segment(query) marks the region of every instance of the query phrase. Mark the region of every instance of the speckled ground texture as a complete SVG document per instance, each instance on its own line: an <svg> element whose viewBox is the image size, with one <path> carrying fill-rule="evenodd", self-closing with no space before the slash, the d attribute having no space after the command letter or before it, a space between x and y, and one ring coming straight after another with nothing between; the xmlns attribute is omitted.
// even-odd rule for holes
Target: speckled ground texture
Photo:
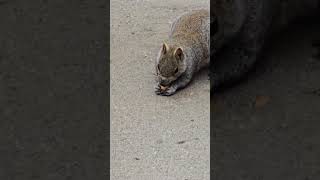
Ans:
<svg viewBox="0 0 320 180"><path fill-rule="evenodd" d="M209 179L210 131L210 90L207 70L202 71L191 85L172 96L168 97L159 96L154 93L154 61L163 41L168 35L170 24L178 15L194 8L209 7L209 1L205 0L198 1L186 0L165 1L151 0L139 0L135 1L125 0L111 0L111 7L111 125L111 180L202 180Z"/></svg>
<svg viewBox="0 0 320 180"><path fill-rule="evenodd" d="M218 180L312 180L320 179L320 79L320 61L316 46L319 46L320 26L316 26L311 23L295 24L275 38L267 47L256 68L249 76L247 80L221 93L215 94L212 100L212 109L213 113L212 129L214 133L213 145L214 149L212 154L214 171L213 179Z"/></svg>

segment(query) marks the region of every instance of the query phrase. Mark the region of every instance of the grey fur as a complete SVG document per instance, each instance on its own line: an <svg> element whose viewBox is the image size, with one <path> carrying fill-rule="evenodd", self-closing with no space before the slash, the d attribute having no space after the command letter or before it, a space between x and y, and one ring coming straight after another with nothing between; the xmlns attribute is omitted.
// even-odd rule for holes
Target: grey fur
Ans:
<svg viewBox="0 0 320 180"><path fill-rule="evenodd" d="M209 65L210 33L210 15L208 10L195 10L184 14L175 20L172 25L168 40L164 44L160 51L157 59L156 60L157 83L155 89L156 94L167 96L173 95L177 90L185 87L190 83L195 73L200 70L200 69ZM183 56L181 60L177 59L174 53L177 48L181 48L183 51ZM166 86L165 90L161 89L161 86ZM175 68L178 68L178 72L174 73Z"/></svg>

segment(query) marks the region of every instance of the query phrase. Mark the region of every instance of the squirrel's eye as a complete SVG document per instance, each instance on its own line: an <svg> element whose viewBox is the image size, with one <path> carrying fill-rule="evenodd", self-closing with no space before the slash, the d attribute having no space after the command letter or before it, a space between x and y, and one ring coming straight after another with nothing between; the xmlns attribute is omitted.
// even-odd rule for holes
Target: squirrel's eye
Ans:
<svg viewBox="0 0 320 180"><path fill-rule="evenodd" d="M175 71L175 73L178 73L178 68L176 68Z"/></svg>

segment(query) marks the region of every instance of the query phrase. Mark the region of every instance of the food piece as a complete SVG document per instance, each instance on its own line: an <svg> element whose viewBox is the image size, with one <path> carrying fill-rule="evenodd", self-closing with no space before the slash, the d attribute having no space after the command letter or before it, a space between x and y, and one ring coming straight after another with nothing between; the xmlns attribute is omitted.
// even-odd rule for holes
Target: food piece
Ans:
<svg viewBox="0 0 320 180"><path fill-rule="evenodd" d="M168 87L169 86L164 86L160 85L160 89L163 91L167 89Z"/></svg>

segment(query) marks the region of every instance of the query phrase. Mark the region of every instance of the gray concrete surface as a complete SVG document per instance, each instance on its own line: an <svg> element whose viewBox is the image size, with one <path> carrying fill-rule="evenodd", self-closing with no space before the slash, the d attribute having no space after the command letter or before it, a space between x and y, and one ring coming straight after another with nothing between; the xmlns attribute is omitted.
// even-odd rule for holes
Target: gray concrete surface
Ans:
<svg viewBox="0 0 320 180"><path fill-rule="evenodd" d="M111 0L111 108L111 179L116 180L200 180L209 179L209 173L210 163L209 159L210 151L210 89L207 71L203 71L196 77L194 82L185 89L170 97L157 96L154 92L154 79L153 75L154 65L154 60L162 42L168 35L170 24L178 15L189 10L209 6L209 0L194 1L190 0L161 1L153 0L138 0L134 1L126 0Z"/></svg>
<svg viewBox="0 0 320 180"><path fill-rule="evenodd" d="M320 80L320 59L312 57L315 50L312 46L313 41L319 39L320 26L296 24L273 40L266 50L255 70L250 74L248 79L222 93L215 94L212 100L213 121L212 128L214 132L213 151L214 180L313 180L320 179Z"/></svg>

